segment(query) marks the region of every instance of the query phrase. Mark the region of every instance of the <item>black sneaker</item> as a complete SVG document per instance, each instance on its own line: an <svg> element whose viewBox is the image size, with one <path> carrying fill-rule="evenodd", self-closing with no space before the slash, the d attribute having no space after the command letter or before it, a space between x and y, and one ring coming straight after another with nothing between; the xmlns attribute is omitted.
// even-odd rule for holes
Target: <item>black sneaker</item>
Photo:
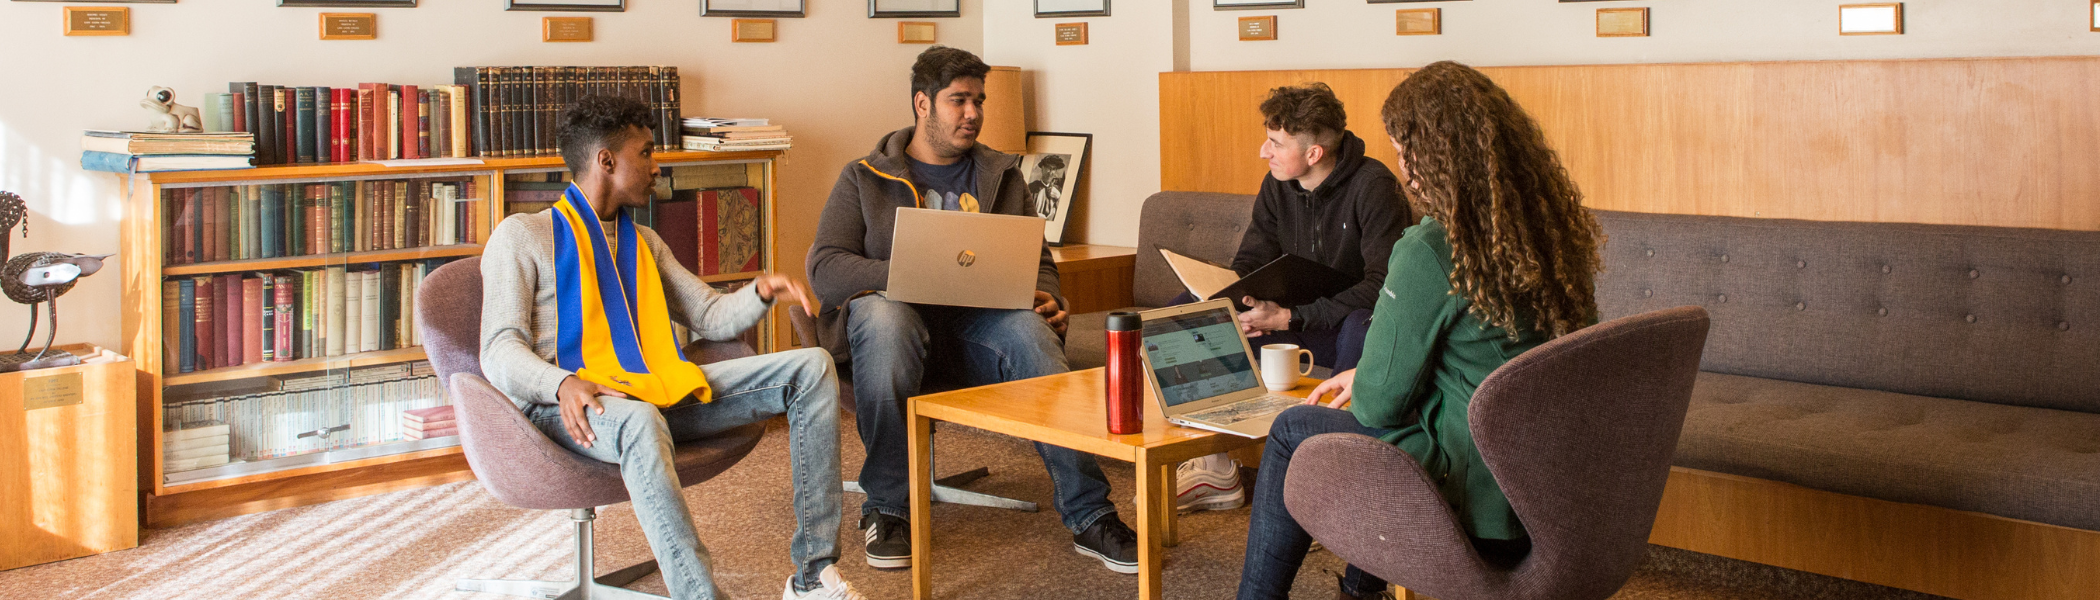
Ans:
<svg viewBox="0 0 2100 600"><path fill-rule="evenodd" d="M1098 559L1111 571L1126 574L1136 574L1138 570L1136 533L1112 514L1098 520L1086 530L1074 536L1074 549L1081 554Z"/></svg>
<svg viewBox="0 0 2100 600"><path fill-rule="evenodd" d="M911 567L912 553L908 520L880 513L869 513L863 517L860 526L865 535L866 560L871 567L882 569L902 569Z"/></svg>

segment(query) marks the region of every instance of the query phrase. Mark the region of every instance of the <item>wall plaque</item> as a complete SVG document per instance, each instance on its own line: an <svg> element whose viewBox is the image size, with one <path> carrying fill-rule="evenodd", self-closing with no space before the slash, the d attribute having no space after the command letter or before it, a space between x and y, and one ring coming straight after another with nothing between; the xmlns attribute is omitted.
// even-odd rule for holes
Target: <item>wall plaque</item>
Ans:
<svg viewBox="0 0 2100 600"><path fill-rule="evenodd" d="M22 383L23 387L22 394L25 411L71 405L83 404L83 375L78 371L47 376L25 378Z"/></svg>
<svg viewBox="0 0 2100 600"><path fill-rule="evenodd" d="M1273 14L1267 16L1241 17L1237 19L1238 31L1238 39L1242 41L1271 41L1277 39L1276 26L1276 18Z"/></svg>
<svg viewBox="0 0 2100 600"><path fill-rule="evenodd" d="M732 19L732 42L763 42L768 43L776 41L777 31L776 21L772 19Z"/></svg>
<svg viewBox="0 0 2100 600"><path fill-rule="evenodd" d="M1596 17L1596 37L1645 37L1649 35L1649 13L1646 7L1638 8L1612 8L1598 9Z"/></svg>
<svg viewBox="0 0 2100 600"><path fill-rule="evenodd" d="M69 6L63 8L64 23L63 34L67 36L129 36L129 7L85 7Z"/></svg>
<svg viewBox="0 0 2100 600"><path fill-rule="evenodd" d="M1904 33L1903 3L1877 3L1840 5L1840 35L1900 35Z"/></svg>
<svg viewBox="0 0 2100 600"><path fill-rule="evenodd" d="M320 40L376 40L376 13L320 13Z"/></svg>
<svg viewBox="0 0 2100 600"><path fill-rule="evenodd" d="M543 42L591 42L594 38L593 17L543 17L542 26Z"/></svg>
<svg viewBox="0 0 2100 600"><path fill-rule="evenodd" d="M937 25L933 22L919 22L905 21L898 24L898 43L932 44L936 42L937 34Z"/></svg>
<svg viewBox="0 0 2100 600"><path fill-rule="evenodd" d="M1084 22L1076 23L1061 23L1055 25L1055 35L1056 45L1085 45L1089 43L1089 34L1088 23Z"/></svg>
<svg viewBox="0 0 2100 600"><path fill-rule="evenodd" d="M1396 16L1397 23L1396 30L1396 35L1440 35L1440 8L1427 8L1425 9L1408 9L1398 10Z"/></svg>

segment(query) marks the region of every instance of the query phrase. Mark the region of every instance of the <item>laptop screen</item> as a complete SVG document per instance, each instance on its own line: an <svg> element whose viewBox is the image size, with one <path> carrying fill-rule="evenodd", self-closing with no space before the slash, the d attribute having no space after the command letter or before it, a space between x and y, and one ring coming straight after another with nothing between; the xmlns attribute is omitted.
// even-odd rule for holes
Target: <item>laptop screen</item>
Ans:
<svg viewBox="0 0 2100 600"><path fill-rule="evenodd" d="M1216 309L1145 320L1143 324L1143 345L1163 401L1168 407L1253 388L1258 385L1254 370L1229 309L1221 307Z"/></svg>

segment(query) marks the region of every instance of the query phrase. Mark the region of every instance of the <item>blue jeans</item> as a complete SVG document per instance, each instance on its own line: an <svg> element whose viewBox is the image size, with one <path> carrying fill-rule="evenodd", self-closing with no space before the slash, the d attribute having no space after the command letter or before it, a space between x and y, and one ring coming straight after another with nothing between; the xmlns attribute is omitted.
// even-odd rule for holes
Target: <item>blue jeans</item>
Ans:
<svg viewBox="0 0 2100 600"><path fill-rule="evenodd" d="M1292 407L1277 416L1270 430L1255 487L1241 580L1237 597L1241 600L1286 598L1313 540L1289 513L1284 504L1284 482L1291 458L1298 446L1312 436L1328 433L1356 433L1377 437L1392 431L1363 426L1347 411L1314 406ZM1348 566L1341 587L1352 596L1363 597L1384 589L1387 583L1353 566Z"/></svg>
<svg viewBox="0 0 2100 600"><path fill-rule="evenodd" d="M1338 329L1311 329L1300 331L1271 331L1247 340L1258 353L1260 346L1270 344L1294 344L1311 351L1315 364L1339 372L1356 368L1361 358L1373 311L1360 308L1348 314ZM1184 292L1169 301L1169 306L1177 306L1197 302L1196 298L1188 292Z"/></svg>
<svg viewBox="0 0 2100 600"><path fill-rule="evenodd" d="M698 538L673 462L674 442L703 439L728 430L785 414L788 419L793 488L792 503L797 525L791 539L790 557L800 568L794 582L799 589L817 588L821 571L837 561L841 498L836 374L830 354L820 349L803 349L701 365L713 393L713 401L703 405L690 399L665 409L639 400L600 396L604 413L585 412L597 441L589 449L578 446L563 427L558 405L531 404L525 413L538 429L567 449L604 462L618 464L639 521L659 565L671 597L681 599L725 598L713 581L710 555Z"/></svg>
<svg viewBox="0 0 2100 600"><path fill-rule="evenodd" d="M909 304L889 300L879 295L866 295L850 301L847 326L858 427L867 455L858 480L867 495L861 514L879 513L909 520L908 435L903 400L918 394L928 377L970 387L1069 372L1060 341L1042 317L1029 310L995 310ZM1053 480L1055 505L1066 527L1076 534L1116 511L1108 497L1109 485L1093 455L1037 442L1035 446Z"/></svg>

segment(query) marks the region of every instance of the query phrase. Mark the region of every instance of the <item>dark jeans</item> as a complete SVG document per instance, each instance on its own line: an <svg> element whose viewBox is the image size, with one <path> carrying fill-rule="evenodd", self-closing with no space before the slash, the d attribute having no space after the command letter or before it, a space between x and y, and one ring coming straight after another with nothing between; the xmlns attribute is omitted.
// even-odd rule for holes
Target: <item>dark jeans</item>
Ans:
<svg viewBox="0 0 2100 600"><path fill-rule="evenodd" d="M1249 338L1249 342L1258 352L1260 346L1270 344L1294 344L1312 352L1314 364L1340 372L1355 368L1361 357L1373 310L1359 309L1349 314L1338 329L1314 329L1302 331L1273 331ZM1192 294L1184 292L1169 301L1169 307L1197 302Z"/></svg>
<svg viewBox="0 0 2100 600"><path fill-rule="evenodd" d="M847 332L853 358L851 362L858 430L868 454L857 481L868 495L861 510L909 519L908 433L903 400L917 394L928 377L971 387L1069 372L1061 342L1042 317L1029 310L992 310L908 304L869 294L850 301ZM1093 455L1037 442L1036 446L1055 487L1053 502L1067 528L1076 534L1115 512L1106 478Z"/></svg>
<svg viewBox="0 0 2100 600"><path fill-rule="evenodd" d="M1284 504L1284 481L1292 456L1299 445L1312 436L1328 433L1355 433L1377 437L1392 431L1363 426L1347 411L1315 406L1292 407L1279 415L1271 427L1255 486L1241 581L1237 596L1240 600L1263 599L1286 599L1313 540L1288 512ZM1385 589L1386 582L1351 565L1347 568L1342 583L1343 590L1354 596L1362 597Z"/></svg>

